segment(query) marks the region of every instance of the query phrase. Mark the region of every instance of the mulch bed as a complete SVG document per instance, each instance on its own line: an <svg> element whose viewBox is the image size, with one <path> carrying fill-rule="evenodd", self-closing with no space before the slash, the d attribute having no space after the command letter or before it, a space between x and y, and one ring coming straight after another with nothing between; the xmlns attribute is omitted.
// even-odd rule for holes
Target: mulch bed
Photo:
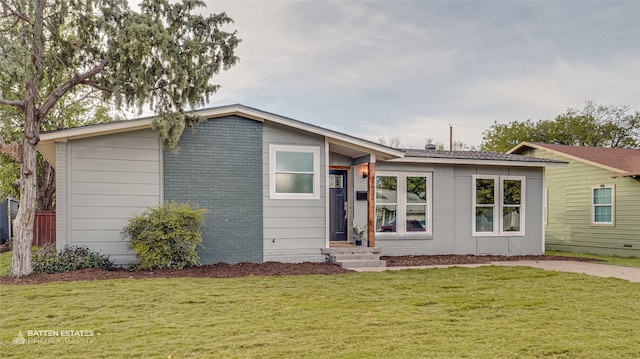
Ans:
<svg viewBox="0 0 640 359"><path fill-rule="evenodd" d="M185 277L206 278L227 278L253 276L313 275L325 275L351 273L352 271L330 263L313 263L309 262L295 263L265 262L267 263L248 263L230 264L222 263L186 268L181 270L165 269L150 271L130 271L123 269L110 270L90 269L51 274L34 274L20 278L0 277L0 284L36 284L54 282L64 282L84 280L126 279L141 279ZM478 264L496 261L543 260L598 261L594 259L586 258L555 256L486 256L464 255L431 255L429 256L405 256L381 257L387 261L387 267L402 266L445 265L466 264Z"/></svg>

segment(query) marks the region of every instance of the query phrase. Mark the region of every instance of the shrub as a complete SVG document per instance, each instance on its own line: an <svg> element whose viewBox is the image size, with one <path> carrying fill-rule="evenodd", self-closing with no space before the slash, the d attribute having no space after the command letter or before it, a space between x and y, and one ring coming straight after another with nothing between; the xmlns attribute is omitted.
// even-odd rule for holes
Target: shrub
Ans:
<svg viewBox="0 0 640 359"><path fill-rule="evenodd" d="M204 224L204 214L208 211L205 209L195 208L189 203L168 202L158 207L150 207L143 214L133 216L121 233L123 239L129 239L128 248L134 250L137 256L137 268L146 270L161 268L170 268L181 269L187 266L192 266L201 263L196 248L202 241L201 228Z"/></svg>
<svg viewBox="0 0 640 359"><path fill-rule="evenodd" d="M55 244L48 244L35 249L33 253L32 261L34 272L39 273L56 273L89 268L98 268L108 270L112 269L114 266L108 255L103 255L97 252L92 251L88 248L83 246L65 246L63 250L57 253Z"/></svg>

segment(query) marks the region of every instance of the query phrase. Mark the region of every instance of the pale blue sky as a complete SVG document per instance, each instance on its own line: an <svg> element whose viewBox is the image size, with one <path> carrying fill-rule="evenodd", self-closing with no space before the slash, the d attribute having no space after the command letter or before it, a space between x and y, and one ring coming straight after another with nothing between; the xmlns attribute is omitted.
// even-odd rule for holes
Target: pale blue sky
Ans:
<svg viewBox="0 0 640 359"><path fill-rule="evenodd" d="M454 126L454 139L476 145L481 143L483 131L494 122L553 118L570 107L581 108L588 99L600 104L629 105L634 111L640 108L640 1L563 1L445 1L208 1L207 12L225 12L235 20L234 27L242 41L237 51L241 62L214 80L223 87L212 101L211 106L239 103L375 141L380 137L400 137L402 147L423 148L426 138L434 138L436 142L448 143L449 123Z"/></svg>

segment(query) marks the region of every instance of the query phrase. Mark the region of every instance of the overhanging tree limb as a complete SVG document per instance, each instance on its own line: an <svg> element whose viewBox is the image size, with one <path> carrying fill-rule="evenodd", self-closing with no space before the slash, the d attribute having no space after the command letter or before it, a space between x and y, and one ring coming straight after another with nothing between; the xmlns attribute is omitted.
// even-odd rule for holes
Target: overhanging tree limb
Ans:
<svg viewBox="0 0 640 359"><path fill-rule="evenodd" d="M39 112L40 116L44 117L49 110L55 105L55 103L71 89L86 80L98 74L106 68L108 61L104 59L100 64L90 70L86 72L81 74L77 74L58 87L54 90L49 95L40 107Z"/></svg>

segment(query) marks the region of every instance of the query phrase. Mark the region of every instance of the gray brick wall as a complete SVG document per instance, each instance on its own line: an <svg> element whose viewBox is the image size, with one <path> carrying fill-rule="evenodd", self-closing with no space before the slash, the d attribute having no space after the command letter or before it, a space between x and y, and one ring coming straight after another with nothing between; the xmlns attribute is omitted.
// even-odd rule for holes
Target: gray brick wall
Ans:
<svg viewBox="0 0 640 359"><path fill-rule="evenodd" d="M262 123L237 116L228 116L210 120L197 126L194 131L187 129L180 140L178 154L164 150L164 201L190 201L210 210L205 216L206 225L203 229L203 247L199 251L202 264L219 263L263 262L262 159Z"/></svg>

